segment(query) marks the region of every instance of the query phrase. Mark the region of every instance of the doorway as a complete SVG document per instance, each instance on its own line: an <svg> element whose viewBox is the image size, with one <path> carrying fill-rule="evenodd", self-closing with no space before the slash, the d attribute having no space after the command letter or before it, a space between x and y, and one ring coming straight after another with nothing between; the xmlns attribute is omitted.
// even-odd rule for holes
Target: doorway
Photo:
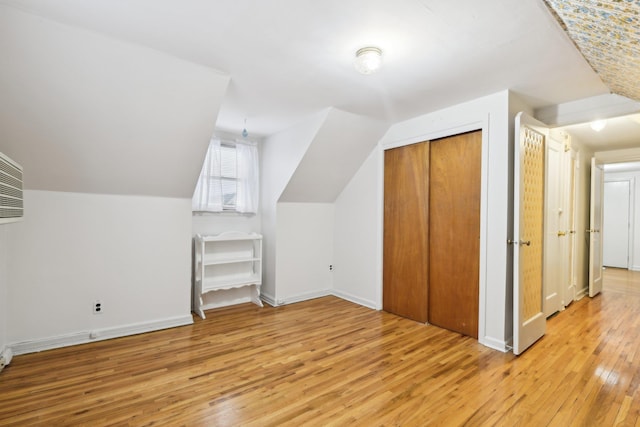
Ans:
<svg viewBox="0 0 640 427"><path fill-rule="evenodd" d="M476 338L478 337L480 232L480 214L482 131L477 131L395 148L385 151L384 197L383 296L383 310L422 322L426 322Z"/></svg>
<svg viewBox="0 0 640 427"><path fill-rule="evenodd" d="M576 174L579 178L579 198L575 239L577 243L575 256L576 276L574 299L579 299L585 295L596 296L603 286L603 265L614 263L609 259L604 260L603 246L608 244L607 225L598 223L598 216L605 221L612 216L605 213L598 215L601 210L609 210L612 204L605 201L605 176L607 181L630 181L633 188L636 176L640 176L640 115L632 114L606 119L605 129L594 130L588 121L564 126L560 129L570 135L580 153L579 158L579 168ZM617 238L615 245L628 249L628 261L626 266L622 260L623 268L637 269L640 263L634 263L634 253L636 239L633 224L635 219L634 202L630 201L632 211L629 215L630 229L622 242ZM632 199L635 195L635 189L630 189ZM597 178L602 174L602 184ZM623 242L628 239L628 244Z"/></svg>
<svg viewBox="0 0 640 427"><path fill-rule="evenodd" d="M629 264L630 200L630 190L631 184L630 180L608 181L606 171L603 196L603 266L610 267L628 269Z"/></svg>

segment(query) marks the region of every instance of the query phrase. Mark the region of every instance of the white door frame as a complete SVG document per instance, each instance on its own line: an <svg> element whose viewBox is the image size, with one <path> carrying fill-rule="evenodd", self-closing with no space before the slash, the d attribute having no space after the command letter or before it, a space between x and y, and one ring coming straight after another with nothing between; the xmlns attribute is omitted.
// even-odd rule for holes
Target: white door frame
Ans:
<svg viewBox="0 0 640 427"><path fill-rule="evenodd" d="M582 264L579 264L577 254L578 201L580 179L579 178L579 171L580 167L579 154L575 149L571 148L568 154L565 158L566 164L565 171L569 172L569 177L565 182L567 186L565 205L568 213L565 218L566 222L567 238L567 255L570 259L568 277L568 283L565 284L563 295L563 306L567 306L576 299L578 277L577 279L578 270Z"/></svg>
<svg viewBox="0 0 640 427"><path fill-rule="evenodd" d="M593 297L602 291L602 241L601 237L602 217L602 202L604 178L604 163L600 160L593 157L591 160L591 173L590 224L587 232L589 235L589 296Z"/></svg>
<svg viewBox="0 0 640 427"><path fill-rule="evenodd" d="M568 265L561 261L566 257L565 249L567 237L564 212L564 193L566 189L564 168L565 164L564 160L565 152L563 143L549 136L546 141L545 178L544 238L543 255L543 288L544 294L543 307L545 316L549 317L564 308L563 301L563 291L565 287Z"/></svg>

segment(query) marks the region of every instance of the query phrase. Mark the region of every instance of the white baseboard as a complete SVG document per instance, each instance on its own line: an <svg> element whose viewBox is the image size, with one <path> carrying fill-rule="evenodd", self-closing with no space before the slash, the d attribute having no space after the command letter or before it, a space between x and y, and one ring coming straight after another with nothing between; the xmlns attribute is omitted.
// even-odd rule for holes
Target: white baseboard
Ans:
<svg viewBox="0 0 640 427"><path fill-rule="evenodd" d="M578 290L575 297L575 301L577 301L588 295L588 288L584 288L579 290Z"/></svg>
<svg viewBox="0 0 640 427"><path fill-rule="evenodd" d="M360 305L376 310L380 310L381 308L377 306L375 302L355 296L346 292L341 291L337 290L332 290L331 294L337 297L354 303Z"/></svg>
<svg viewBox="0 0 640 427"><path fill-rule="evenodd" d="M81 344L148 332L192 324L193 320L192 315L187 315L147 322L93 330L80 332L47 338L14 343L10 345L10 350L16 355L25 354L74 345Z"/></svg>
<svg viewBox="0 0 640 427"><path fill-rule="evenodd" d="M504 353L511 351L511 346L505 341L495 339L491 337L485 337L479 338L478 341L481 344L492 349L500 351Z"/></svg>
<svg viewBox="0 0 640 427"><path fill-rule="evenodd" d="M284 298L279 298L275 301L277 306L291 304L304 301L322 297L333 295L332 290L326 289L327 290L316 291L302 294L294 295Z"/></svg>
<svg viewBox="0 0 640 427"><path fill-rule="evenodd" d="M2 369L10 364L13 356L12 350L10 348L6 348L0 352L0 371L2 371Z"/></svg>
<svg viewBox="0 0 640 427"><path fill-rule="evenodd" d="M266 294L263 292L262 291L260 297L262 301L268 304L273 307L277 306L276 302L275 297L269 294Z"/></svg>
<svg viewBox="0 0 640 427"><path fill-rule="evenodd" d="M260 298L261 296L262 301L273 307L301 302L317 298L328 296L333 296L370 308L379 310L372 301L367 300L356 297L347 293L333 290L325 290L321 291L295 295L286 298L278 299L269 294L261 293Z"/></svg>

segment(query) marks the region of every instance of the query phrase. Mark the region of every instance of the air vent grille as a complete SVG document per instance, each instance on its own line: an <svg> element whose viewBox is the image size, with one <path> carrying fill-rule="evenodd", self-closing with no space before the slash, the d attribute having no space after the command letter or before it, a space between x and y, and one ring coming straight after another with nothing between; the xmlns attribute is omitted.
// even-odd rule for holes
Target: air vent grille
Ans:
<svg viewBox="0 0 640 427"><path fill-rule="evenodd" d="M23 174L22 167L0 152L0 223L6 223L21 220L24 214L23 197Z"/></svg>

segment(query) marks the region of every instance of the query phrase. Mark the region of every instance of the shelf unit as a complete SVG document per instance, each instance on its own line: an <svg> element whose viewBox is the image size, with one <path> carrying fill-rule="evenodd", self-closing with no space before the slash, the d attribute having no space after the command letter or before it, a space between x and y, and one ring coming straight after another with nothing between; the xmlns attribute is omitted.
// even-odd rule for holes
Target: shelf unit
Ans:
<svg viewBox="0 0 640 427"><path fill-rule="evenodd" d="M206 293L219 290L251 286L251 301L260 306L263 306L260 296L262 269L262 236L256 233L226 232L218 235L196 235L195 242L194 270L195 274L193 298L193 311L204 319L203 300Z"/></svg>

